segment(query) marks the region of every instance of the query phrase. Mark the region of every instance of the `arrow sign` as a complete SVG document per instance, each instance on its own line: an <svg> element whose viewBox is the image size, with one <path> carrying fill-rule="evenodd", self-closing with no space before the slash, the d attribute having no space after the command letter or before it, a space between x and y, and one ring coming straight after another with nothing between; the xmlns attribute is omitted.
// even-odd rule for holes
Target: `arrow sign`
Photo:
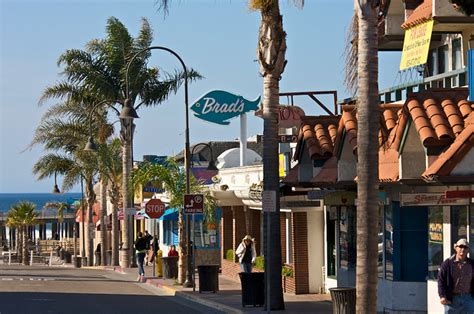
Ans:
<svg viewBox="0 0 474 314"><path fill-rule="evenodd" d="M153 219L160 218L163 214L165 210L165 206L166 207L160 199L152 199L146 203L145 208L145 212L149 217Z"/></svg>
<svg viewBox="0 0 474 314"><path fill-rule="evenodd" d="M184 213L187 214L202 214L203 212L204 205L203 200L204 202L204 196L201 194L185 194L184 199Z"/></svg>

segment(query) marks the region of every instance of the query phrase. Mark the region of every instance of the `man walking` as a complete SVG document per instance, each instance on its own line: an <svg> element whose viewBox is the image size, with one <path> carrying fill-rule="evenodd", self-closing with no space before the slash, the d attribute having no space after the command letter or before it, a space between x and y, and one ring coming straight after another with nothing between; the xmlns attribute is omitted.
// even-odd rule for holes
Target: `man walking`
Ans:
<svg viewBox="0 0 474 314"><path fill-rule="evenodd" d="M474 301L473 297L474 289L474 261L467 257L469 250L469 244L466 239L459 239L454 246L455 254L443 262L438 273L438 293L440 297L440 301L444 306L445 313L474 313Z"/></svg>

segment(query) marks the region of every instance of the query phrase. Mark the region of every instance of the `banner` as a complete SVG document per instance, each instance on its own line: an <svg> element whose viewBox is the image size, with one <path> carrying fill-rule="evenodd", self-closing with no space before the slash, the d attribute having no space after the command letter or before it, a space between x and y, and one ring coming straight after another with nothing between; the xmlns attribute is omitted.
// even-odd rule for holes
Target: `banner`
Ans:
<svg viewBox="0 0 474 314"><path fill-rule="evenodd" d="M409 29L405 32L404 42L401 61L400 66L400 70L402 70L419 65L427 63L428 54L430 43L433 26L434 21L432 20L416 26Z"/></svg>

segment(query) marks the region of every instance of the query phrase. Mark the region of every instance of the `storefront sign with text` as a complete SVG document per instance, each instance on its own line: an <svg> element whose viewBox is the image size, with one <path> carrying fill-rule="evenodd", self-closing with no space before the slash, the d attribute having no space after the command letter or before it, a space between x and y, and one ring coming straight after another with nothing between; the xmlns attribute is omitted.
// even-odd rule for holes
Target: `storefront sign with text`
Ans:
<svg viewBox="0 0 474 314"><path fill-rule="evenodd" d="M435 205L441 206L460 205L464 205L469 204L469 199L455 198L446 198L444 193L414 193L412 194L402 194L400 199L401 203L401 206L437 206Z"/></svg>

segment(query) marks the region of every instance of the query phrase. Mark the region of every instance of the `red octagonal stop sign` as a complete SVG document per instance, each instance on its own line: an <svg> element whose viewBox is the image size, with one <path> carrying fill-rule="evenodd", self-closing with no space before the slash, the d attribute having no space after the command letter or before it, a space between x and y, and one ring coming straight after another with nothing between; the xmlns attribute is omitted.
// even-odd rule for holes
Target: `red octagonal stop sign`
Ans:
<svg viewBox="0 0 474 314"><path fill-rule="evenodd" d="M153 219L160 218L163 214L165 210L165 206L161 200L159 199L152 199L146 203L145 208L145 212L149 217Z"/></svg>

